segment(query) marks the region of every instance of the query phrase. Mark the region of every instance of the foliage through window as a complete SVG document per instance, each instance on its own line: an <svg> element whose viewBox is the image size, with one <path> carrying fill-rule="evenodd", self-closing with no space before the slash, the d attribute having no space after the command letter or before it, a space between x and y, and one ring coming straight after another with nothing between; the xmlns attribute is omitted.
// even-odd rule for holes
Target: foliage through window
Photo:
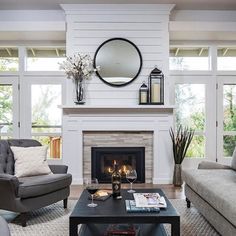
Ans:
<svg viewBox="0 0 236 236"><path fill-rule="evenodd" d="M58 105L61 104L61 85L49 84L37 84L31 86L31 101L32 123L32 135L43 144L49 147L48 153L50 158L61 158L61 139L60 135L61 131L61 109L58 108Z"/></svg>
<svg viewBox="0 0 236 236"><path fill-rule="evenodd" d="M176 119L176 126L182 125L183 126L187 126L195 130L195 134L189 148L187 153L187 157L205 157L205 138L203 134L205 130L205 84L176 84L175 89Z"/></svg>
<svg viewBox="0 0 236 236"><path fill-rule="evenodd" d="M228 84L229 85L224 85L223 90L223 96L224 102L223 100L224 110L224 118L223 123L224 131L223 142L224 152L224 156L229 157L231 157L233 153L234 149L236 145L236 85L232 85Z"/></svg>
<svg viewBox="0 0 236 236"><path fill-rule="evenodd" d="M12 125L13 119L13 93L12 86L10 85L1 84L0 87L0 137L2 133L3 134L7 134L12 133L13 129Z"/></svg>

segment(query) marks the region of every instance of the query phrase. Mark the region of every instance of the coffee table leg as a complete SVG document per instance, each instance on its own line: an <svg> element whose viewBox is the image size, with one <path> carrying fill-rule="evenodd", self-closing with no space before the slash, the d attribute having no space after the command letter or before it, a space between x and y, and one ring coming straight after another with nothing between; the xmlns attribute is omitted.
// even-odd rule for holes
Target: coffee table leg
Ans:
<svg viewBox="0 0 236 236"><path fill-rule="evenodd" d="M69 235L72 236L78 236L78 227L77 223L72 222L72 220L70 220L69 227Z"/></svg>
<svg viewBox="0 0 236 236"><path fill-rule="evenodd" d="M180 236L180 217L179 217L175 219L171 224L171 236Z"/></svg>

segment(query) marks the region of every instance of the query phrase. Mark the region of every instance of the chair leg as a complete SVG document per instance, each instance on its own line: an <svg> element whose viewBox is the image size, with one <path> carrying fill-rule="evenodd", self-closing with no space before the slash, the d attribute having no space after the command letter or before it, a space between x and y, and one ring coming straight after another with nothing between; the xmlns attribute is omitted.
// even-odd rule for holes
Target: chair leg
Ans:
<svg viewBox="0 0 236 236"><path fill-rule="evenodd" d="M68 198L67 198L63 200L63 205L65 210L67 208Z"/></svg>
<svg viewBox="0 0 236 236"><path fill-rule="evenodd" d="M25 211L24 213L20 213L20 218L22 227L26 227L27 225L27 217L28 215Z"/></svg>
<svg viewBox="0 0 236 236"><path fill-rule="evenodd" d="M189 199L187 198L186 197L187 207L188 208L192 207L191 206L191 203Z"/></svg>

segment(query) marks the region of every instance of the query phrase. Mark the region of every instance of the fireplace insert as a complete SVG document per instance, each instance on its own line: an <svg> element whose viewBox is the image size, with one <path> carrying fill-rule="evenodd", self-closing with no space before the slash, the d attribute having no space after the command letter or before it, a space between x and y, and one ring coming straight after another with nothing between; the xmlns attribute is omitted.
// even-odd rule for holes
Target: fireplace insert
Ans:
<svg viewBox="0 0 236 236"><path fill-rule="evenodd" d="M126 177L126 172L131 169L135 169L137 173L137 179L134 183L145 183L145 147L92 147L92 158L91 162L92 178L97 178L100 183L111 183L111 176L114 170L114 165L117 164L122 178L122 182L125 183L127 182Z"/></svg>

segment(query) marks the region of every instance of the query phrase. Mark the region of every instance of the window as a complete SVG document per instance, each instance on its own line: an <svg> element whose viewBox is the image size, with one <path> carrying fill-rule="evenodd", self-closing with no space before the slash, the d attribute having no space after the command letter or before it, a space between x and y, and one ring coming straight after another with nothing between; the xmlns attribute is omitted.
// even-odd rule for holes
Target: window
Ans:
<svg viewBox="0 0 236 236"><path fill-rule="evenodd" d="M192 70L193 71L205 71L210 70L209 49L206 47L197 47L199 48L193 47L185 47L187 48L181 47L171 47L170 52L169 62L169 66L170 70L188 71Z"/></svg>
<svg viewBox="0 0 236 236"><path fill-rule="evenodd" d="M39 47L41 48L27 48L27 56L26 67L26 71L59 71L59 65L58 63L62 62L65 58L65 49L63 48L43 48Z"/></svg>
<svg viewBox="0 0 236 236"><path fill-rule="evenodd" d="M18 49L17 48L1 47L0 48L0 71L18 71L19 67L18 53Z"/></svg>
<svg viewBox="0 0 236 236"><path fill-rule="evenodd" d="M12 85L1 84L0 87L0 138L2 138L2 136L6 136L11 134L13 130L13 90Z"/></svg>
<svg viewBox="0 0 236 236"><path fill-rule="evenodd" d="M217 69L223 71L232 71L232 70L236 71L236 47L220 47L222 48L218 48L217 53Z"/></svg>
<svg viewBox="0 0 236 236"><path fill-rule="evenodd" d="M223 130L224 128L223 135L223 152L225 157L231 157L233 153L234 149L236 145L236 85L227 84L223 86Z"/></svg>
<svg viewBox="0 0 236 236"><path fill-rule="evenodd" d="M187 153L187 157L205 157L205 137L204 133L205 129L205 84L176 84L175 89L175 103L177 107L176 110L176 126L182 125L183 126L187 126L195 130L195 134Z"/></svg>
<svg viewBox="0 0 236 236"><path fill-rule="evenodd" d="M61 109L58 108L58 105L61 104L61 85L55 84L35 84L31 86L31 108L32 130L32 136L39 141L44 145L49 145L48 153L48 157L53 158L61 158L61 135L60 137L61 129Z"/></svg>

